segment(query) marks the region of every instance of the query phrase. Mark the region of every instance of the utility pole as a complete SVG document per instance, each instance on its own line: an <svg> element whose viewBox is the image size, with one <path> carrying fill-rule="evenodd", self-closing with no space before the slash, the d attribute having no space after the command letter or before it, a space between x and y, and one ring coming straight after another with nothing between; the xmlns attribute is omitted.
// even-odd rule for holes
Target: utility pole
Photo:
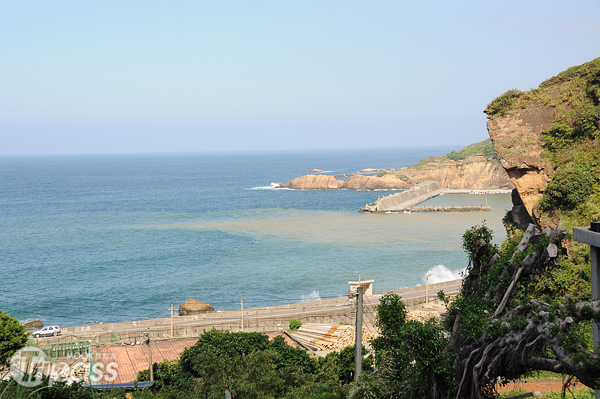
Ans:
<svg viewBox="0 0 600 399"><path fill-rule="evenodd" d="M171 337L174 337L174 333L173 318L173 304L171 304L171 310L170 308L171 312Z"/></svg>
<svg viewBox="0 0 600 399"><path fill-rule="evenodd" d="M243 307L245 298L241 299L241 332L243 332L244 324L244 318Z"/></svg>
<svg viewBox="0 0 600 399"><path fill-rule="evenodd" d="M362 330L363 308L363 287L359 284L356 290L356 317L355 348L355 362L354 381L357 382L360 375L362 371Z"/></svg>
<svg viewBox="0 0 600 399"><path fill-rule="evenodd" d="M90 388L93 384L92 373L93 368L93 364L92 345L92 340L89 340L88 353L89 369L88 376Z"/></svg>
<svg viewBox="0 0 600 399"><path fill-rule="evenodd" d="M147 337L147 342L149 350L149 359L150 369L149 367L150 373L150 381L154 381L153 374L153 365L152 358L151 341L150 332L148 327L148 332L146 333Z"/></svg>

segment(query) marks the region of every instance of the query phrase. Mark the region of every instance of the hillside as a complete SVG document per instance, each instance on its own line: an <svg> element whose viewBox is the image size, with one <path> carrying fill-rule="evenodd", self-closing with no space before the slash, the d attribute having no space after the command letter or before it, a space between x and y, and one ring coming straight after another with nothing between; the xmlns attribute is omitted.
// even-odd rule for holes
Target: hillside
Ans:
<svg viewBox="0 0 600 399"><path fill-rule="evenodd" d="M463 236L463 247L469 255L469 263L461 291L457 299L450 302L445 327L451 334L448 352L457 354L452 365L460 378L455 396L471 398L494 397L494 382L519 379L541 370L569 376L565 388L573 377L588 387L600 390L600 358L592 345L592 320L600 321L600 300L591 298L590 247L572 240L573 226L588 226L600 217L600 57L590 62L567 70L526 92L513 89L493 100L486 108L488 130L497 156L516 188L513 192L513 207L504 220L509 236L500 247L492 244L493 232L483 224L469 229Z"/></svg>

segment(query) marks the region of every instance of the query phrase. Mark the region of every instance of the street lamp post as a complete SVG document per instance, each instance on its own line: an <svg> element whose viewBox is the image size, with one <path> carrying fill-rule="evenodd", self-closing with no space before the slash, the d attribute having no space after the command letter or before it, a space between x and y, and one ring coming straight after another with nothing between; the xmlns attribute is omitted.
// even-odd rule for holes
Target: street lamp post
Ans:
<svg viewBox="0 0 600 399"><path fill-rule="evenodd" d="M241 332L243 332L244 324L244 318L243 307L245 298L241 299Z"/></svg>

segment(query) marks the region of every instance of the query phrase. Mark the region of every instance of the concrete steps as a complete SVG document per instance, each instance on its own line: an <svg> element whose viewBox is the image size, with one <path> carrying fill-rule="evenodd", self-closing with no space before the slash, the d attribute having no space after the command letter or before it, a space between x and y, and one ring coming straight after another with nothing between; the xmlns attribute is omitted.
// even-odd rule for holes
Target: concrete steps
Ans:
<svg viewBox="0 0 600 399"><path fill-rule="evenodd" d="M301 326L299 330L289 334L292 338L308 346L316 348L320 350L328 349L335 345L343 333L352 326L346 325L330 325L312 324L306 323Z"/></svg>

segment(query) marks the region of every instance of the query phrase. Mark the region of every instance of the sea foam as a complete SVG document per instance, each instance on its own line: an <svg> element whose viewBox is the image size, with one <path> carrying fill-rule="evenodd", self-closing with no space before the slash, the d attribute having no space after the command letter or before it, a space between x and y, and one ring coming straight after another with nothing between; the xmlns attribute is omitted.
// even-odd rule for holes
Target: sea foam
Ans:
<svg viewBox="0 0 600 399"><path fill-rule="evenodd" d="M431 274L428 281L431 284L449 281L458 279L462 278L463 275L466 270L466 268L455 270L451 270L441 264L440 264L429 269L424 275ZM425 280L425 275L422 279Z"/></svg>
<svg viewBox="0 0 600 399"><path fill-rule="evenodd" d="M317 291L311 291L313 292L307 295L301 295L301 302L304 302L317 301L321 300L320 293Z"/></svg>

